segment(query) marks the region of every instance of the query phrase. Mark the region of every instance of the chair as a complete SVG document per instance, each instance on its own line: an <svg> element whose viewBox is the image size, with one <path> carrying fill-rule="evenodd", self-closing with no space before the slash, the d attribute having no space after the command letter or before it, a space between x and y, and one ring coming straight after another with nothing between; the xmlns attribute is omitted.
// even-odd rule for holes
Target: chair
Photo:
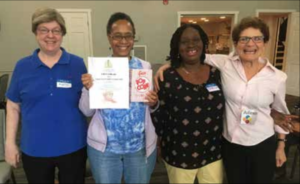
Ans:
<svg viewBox="0 0 300 184"><path fill-rule="evenodd" d="M0 183L7 183L11 181L15 184L16 183L13 171L12 170L11 166L6 163L4 159L4 151L5 133L5 113L4 109L0 109Z"/></svg>
<svg viewBox="0 0 300 184"><path fill-rule="evenodd" d="M5 94L7 89L9 76L8 74L5 74L1 76L0 79L0 109L5 109Z"/></svg>

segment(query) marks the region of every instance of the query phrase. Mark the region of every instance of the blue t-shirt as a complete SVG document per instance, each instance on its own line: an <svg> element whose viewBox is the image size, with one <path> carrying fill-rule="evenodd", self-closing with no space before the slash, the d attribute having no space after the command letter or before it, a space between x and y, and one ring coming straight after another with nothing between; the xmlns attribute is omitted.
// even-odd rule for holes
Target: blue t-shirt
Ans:
<svg viewBox="0 0 300 184"><path fill-rule="evenodd" d="M87 126L85 117L78 108L79 101L81 94L81 90L83 86L81 82L81 75L88 72L87 71L82 58L68 53L62 48L63 53L59 60L51 69L42 63L38 56L39 48L33 54L18 61L14 70L9 89L6 94L7 98L12 101L20 104L22 118L21 123L22 128L21 133L21 150L26 154L36 157L55 157L71 153L80 149L86 146Z"/></svg>
<svg viewBox="0 0 300 184"><path fill-rule="evenodd" d="M146 106L144 103L136 102L130 102L130 109L106 109L100 110L100 114L104 121L107 133L108 139L107 137L107 142L106 151L114 153L119 154L133 153L138 151L145 147L145 116ZM143 69L141 62L137 58L133 57L129 62L130 69Z"/></svg>

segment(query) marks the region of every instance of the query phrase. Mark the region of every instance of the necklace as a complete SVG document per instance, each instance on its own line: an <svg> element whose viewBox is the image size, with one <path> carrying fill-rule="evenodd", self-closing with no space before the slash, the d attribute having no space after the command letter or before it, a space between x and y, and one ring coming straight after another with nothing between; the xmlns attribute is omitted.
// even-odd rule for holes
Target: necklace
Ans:
<svg viewBox="0 0 300 184"><path fill-rule="evenodd" d="M191 73L188 71L182 66L182 69L185 73L189 75Z"/></svg>
<svg viewBox="0 0 300 184"><path fill-rule="evenodd" d="M198 69L198 70L193 71L189 71L183 66L181 66L181 69L188 75L198 73L200 69L200 65Z"/></svg>

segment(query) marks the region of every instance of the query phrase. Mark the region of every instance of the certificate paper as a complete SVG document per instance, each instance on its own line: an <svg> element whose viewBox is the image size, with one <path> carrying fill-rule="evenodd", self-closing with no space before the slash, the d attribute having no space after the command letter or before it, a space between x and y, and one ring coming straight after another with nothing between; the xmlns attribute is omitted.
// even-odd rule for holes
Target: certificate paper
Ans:
<svg viewBox="0 0 300 184"><path fill-rule="evenodd" d="M129 63L128 58L101 57L88 57L88 66L89 74L91 74L93 79L93 86L89 89L90 105L90 109L111 109L109 108L118 109L129 109Z"/></svg>
<svg viewBox="0 0 300 184"><path fill-rule="evenodd" d="M146 95L148 92L148 91L152 89L152 70L146 69L134 69L132 70L131 85L131 102L147 102L145 99Z"/></svg>

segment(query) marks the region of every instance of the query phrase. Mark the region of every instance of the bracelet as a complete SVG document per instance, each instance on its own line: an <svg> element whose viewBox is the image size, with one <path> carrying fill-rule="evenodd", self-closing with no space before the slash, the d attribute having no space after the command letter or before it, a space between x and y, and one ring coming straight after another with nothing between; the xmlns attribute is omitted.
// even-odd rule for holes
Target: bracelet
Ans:
<svg viewBox="0 0 300 184"><path fill-rule="evenodd" d="M277 141L280 142L278 141L286 142L287 140L286 139L282 139L278 138Z"/></svg>

